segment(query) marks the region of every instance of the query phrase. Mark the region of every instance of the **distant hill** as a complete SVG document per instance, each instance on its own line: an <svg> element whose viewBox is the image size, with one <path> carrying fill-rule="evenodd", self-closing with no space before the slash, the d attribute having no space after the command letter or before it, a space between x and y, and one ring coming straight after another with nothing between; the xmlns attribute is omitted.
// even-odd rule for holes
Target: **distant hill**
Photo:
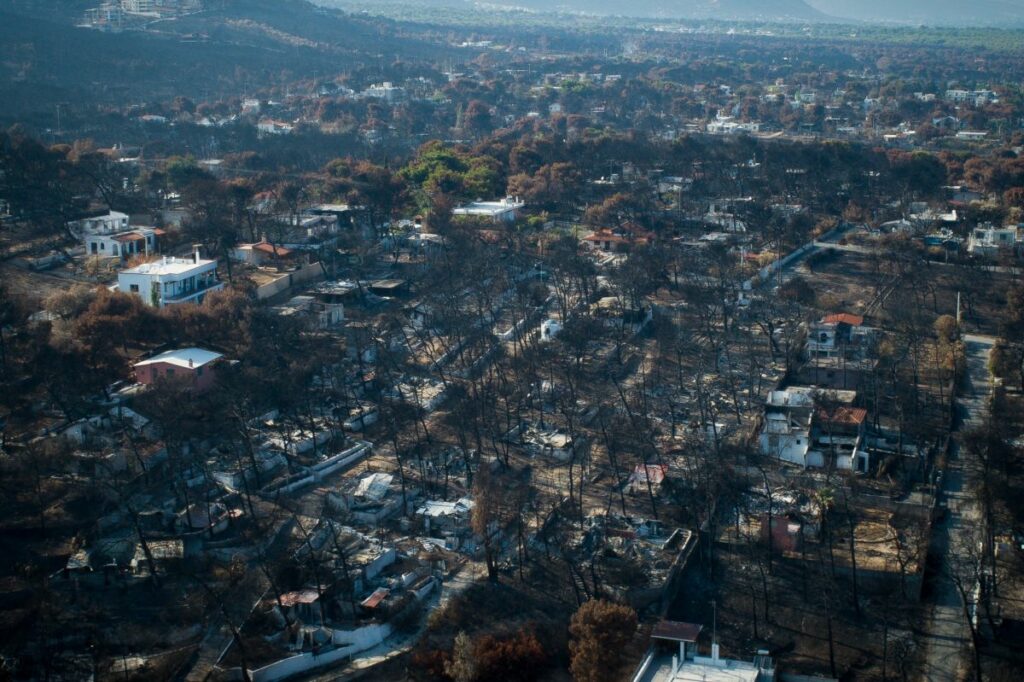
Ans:
<svg viewBox="0 0 1024 682"><path fill-rule="evenodd" d="M838 17L870 22L884 22L910 24L962 26L1024 27L1024 0L972 0L968 2L961 0L809 0L810 4L823 12Z"/></svg>
<svg viewBox="0 0 1024 682"><path fill-rule="evenodd" d="M521 8L537 11L549 11L642 17L657 17L683 19L706 19L752 21L828 21L829 17L803 0L635 0L631 3L612 0L557 0L550 2L543 0L490 0L490 4Z"/></svg>
<svg viewBox="0 0 1024 682"><path fill-rule="evenodd" d="M86 3L75 0L17 0L0 3L0 97L5 103L0 120L31 120L34 115L53 112L54 104L105 105L169 100L178 95L199 98L236 92L244 85L257 88L276 81L285 70L297 74L332 73L394 57L432 59L442 54L441 47L401 34L391 21L368 17L357 17L318 7L302 0L219 0L215 9L185 18L162 22L150 32L132 31L109 33L78 27Z"/></svg>

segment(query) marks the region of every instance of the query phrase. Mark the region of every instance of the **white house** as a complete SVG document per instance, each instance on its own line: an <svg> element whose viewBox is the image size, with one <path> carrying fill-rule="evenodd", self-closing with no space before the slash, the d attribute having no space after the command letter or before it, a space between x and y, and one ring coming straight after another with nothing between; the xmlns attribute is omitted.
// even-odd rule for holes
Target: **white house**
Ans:
<svg viewBox="0 0 1024 682"><path fill-rule="evenodd" d="M829 314L816 323L809 325L806 346L808 358L821 358L846 357L850 359L863 358L870 348L874 333L872 328L864 326L864 317L847 313Z"/></svg>
<svg viewBox="0 0 1024 682"><path fill-rule="evenodd" d="M988 90L976 90L970 91L962 89L951 89L946 91L945 96L947 100L956 103L966 103L978 107L984 106L989 103L997 103L999 100L995 92Z"/></svg>
<svg viewBox="0 0 1024 682"><path fill-rule="evenodd" d="M156 253L158 236L165 234L163 230L150 227L139 227L134 229L114 234L99 233L86 235L84 239L87 254L100 257L117 257L124 260L138 254Z"/></svg>
<svg viewBox="0 0 1024 682"><path fill-rule="evenodd" d="M697 624L665 620L661 620L652 630L651 637L660 646L652 646L640 667L632 678L632 682L772 682L777 679L775 665L767 650L759 649L752 662L721 657L719 644L712 638L710 656L699 655L698 640L703 627ZM671 650L678 645L677 653Z"/></svg>
<svg viewBox="0 0 1024 682"><path fill-rule="evenodd" d="M139 296L146 305L157 307L189 302L201 303L207 293L222 289L224 285L217 277L217 261L201 259L198 247L191 258L164 257L159 260L123 270L118 274L118 289L123 292Z"/></svg>
<svg viewBox="0 0 1024 682"><path fill-rule="evenodd" d="M520 210L526 205L517 197L506 197L496 201L477 201L455 208L453 214L457 216L470 216L488 218L497 223L514 221L518 217Z"/></svg>
<svg viewBox="0 0 1024 682"><path fill-rule="evenodd" d="M870 462L868 455L862 448L867 410L850 406L857 394L853 391L836 390L824 391L810 387L794 386L784 390L771 391L767 400L764 418L764 426L759 438L760 451L765 455L805 467L825 467L830 462L840 469L867 472Z"/></svg>
<svg viewBox="0 0 1024 682"><path fill-rule="evenodd" d="M90 217L70 222L69 227L73 233L79 236L84 242L86 253L93 256L127 258L137 254L156 252L158 237L163 235L165 231L152 227L130 227L129 215L115 211L109 211L105 215Z"/></svg>
<svg viewBox="0 0 1024 682"><path fill-rule="evenodd" d="M563 325L558 321L550 318L543 321L540 328L541 341L547 341L551 340L561 332Z"/></svg>
<svg viewBox="0 0 1024 682"><path fill-rule="evenodd" d="M1017 244L1019 240L1017 227L996 228L990 225L976 227L971 231L968 242L967 252L975 256L994 257L1000 253L1012 250Z"/></svg>
<svg viewBox="0 0 1024 682"><path fill-rule="evenodd" d="M792 463L806 466L808 449L810 445L814 403L813 390L801 387L794 387L787 390L772 391L768 396L764 418L764 426L759 439L761 453Z"/></svg>
<svg viewBox="0 0 1024 682"><path fill-rule="evenodd" d="M129 227L129 215L115 211L110 211L106 214L69 222L70 229L81 236L104 234L109 235L127 231Z"/></svg>
<svg viewBox="0 0 1024 682"><path fill-rule="evenodd" d="M363 92L363 96L369 98L383 99L388 102L393 102L404 98L405 92L403 88L395 85L390 82L383 82L383 83L371 85Z"/></svg>
<svg viewBox="0 0 1024 682"><path fill-rule="evenodd" d="M132 13L147 13L154 12L157 8L157 3L153 0L121 0L121 7L124 11Z"/></svg>
<svg viewBox="0 0 1024 682"><path fill-rule="evenodd" d="M719 116L714 120L706 124L706 130L709 134L718 135L730 135L744 133L757 133L760 129L760 123L756 122L739 122L728 116Z"/></svg>
<svg viewBox="0 0 1024 682"><path fill-rule="evenodd" d="M257 130L260 135L284 135L289 134L295 129L293 125L289 123L271 119L262 119L257 124Z"/></svg>

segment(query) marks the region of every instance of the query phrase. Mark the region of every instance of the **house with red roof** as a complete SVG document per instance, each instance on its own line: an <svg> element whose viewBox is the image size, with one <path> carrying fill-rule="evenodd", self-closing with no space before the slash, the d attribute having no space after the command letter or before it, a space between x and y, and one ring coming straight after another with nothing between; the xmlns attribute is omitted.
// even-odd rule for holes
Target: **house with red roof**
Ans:
<svg viewBox="0 0 1024 682"><path fill-rule="evenodd" d="M822 397L817 402L813 426L813 447L820 457L823 466L830 462L837 469L858 471L866 474L870 465L870 455L863 447L867 414L867 409L841 403L832 399L831 395L839 392L823 392Z"/></svg>
<svg viewBox="0 0 1024 682"><path fill-rule="evenodd" d="M294 260L295 254L293 250L278 244L273 244L264 239L258 242L246 244L241 244L232 251L232 259L256 266L275 266L288 264Z"/></svg>
<svg viewBox="0 0 1024 682"><path fill-rule="evenodd" d="M636 225L625 225L614 228L600 228L583 237L582 241L595 251L600 251L611 253L627 252L634 248L650 244L654 240L655 234Z"/></svg>
<svg viewBox="0 0 1024 682"><path fill-rule="evenodd" d="M848 313L834 313L826 316L821 320L822 323L831 324L845 324L852 327L858 327L863 326L865 317Z"/></svg>
<svg viewBox="0 0 1024 682"><path fill-rule="evenodd" d="M874 337L872 328L864 326L864 317L847 313L834 313L826 316L816 323L809 325L807 337L806 351L808 359L840 357L850 359L863 359L869 353Z"/></svg>
<svg viewBox="0 0 1024 682"><path fill-rule="evenodd" d="M783 390L771 391L766 404L763 429L758 441L763 454L807 468L830 468L866 472L870 464L870 457L863 447L867 414L867 409L854 406L856 395L854 391L825 390L806 386L791 386Z"/></svg>
<svg viewBox="0 0 1024 682"><path fill-rule="evenodd" d="M634 494L638 493L657 492L665 479L668 470L668 466L664 464L638 464L629 478L628 483L630 493Z"/></svg>

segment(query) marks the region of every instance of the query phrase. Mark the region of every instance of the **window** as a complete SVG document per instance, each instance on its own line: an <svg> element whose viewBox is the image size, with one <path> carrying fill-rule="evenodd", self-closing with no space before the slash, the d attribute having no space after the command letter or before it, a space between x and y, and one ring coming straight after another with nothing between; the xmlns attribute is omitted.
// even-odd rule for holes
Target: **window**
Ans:
<svg viewBox="0 0 1024 682"><path fill-rule="evenodd" d="M167 368L165 375L168 377L173 377L175 373L175 372L174 368Z"/></svg>
<svg viewBox="0 0 1024 682"><path fill-rule="evenodd" d="M198 367L196 371L196 375L197 377L201 377L203 374L203 367Z"/></svg>
<svg viewBox="0 0 1024 682"><path fill-rule="evenodd" d="M100 249L105 251L105 243L100 242Z"/></svg>
<svg viewBox="0 0 1024 682"><path fill-rule="evenodd" d="M137 284L130 284L130 292L133 293L139 293L139 285Z"/></svg>

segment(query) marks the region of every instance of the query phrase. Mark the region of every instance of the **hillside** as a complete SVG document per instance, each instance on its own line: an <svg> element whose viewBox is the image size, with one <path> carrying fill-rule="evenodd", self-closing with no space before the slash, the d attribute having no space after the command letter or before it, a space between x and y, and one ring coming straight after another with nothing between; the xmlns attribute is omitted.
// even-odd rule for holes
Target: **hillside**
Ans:
<svg viewBox="0 0 1024 682"><path fill-rule="evenodd" d="M541 0L494 0L494 4L523 8L536 11L552 11L645 17L659 17L679 19L696 19L780 21L824 21L830 19L824 13L812 7L803 0L641 0L625 4L611 0L562 0L552 3Z"/></svg>
<svg viewBox="0 0 1024 682"><path fill-rule="evenodd" d="M301 0L235 0L218 9L178 20L161 22L158 30L105 33L75 26L81 18L81 3L17 3L0 7L0 94L6 103L3 114L7 120L30 119L43 112L52 112L55 104L123 104L168 99L181 95L195 98L240 92L240 87L275 83L283 73L332 73L369 64L399 53L406 59L432 58L441 53L437 46L401 34L391 21L352 16L314 6Z"/></svg>
<svg viewBox="0 0 1024 682"><path fill-rule="evenodd" d="M810 4L823 12L838 17L864 21L930 25L973 26L1024 26L1024 3L1019 0L982 0L966 3L955 0L859 0L855 3L844 0L810 0Z"/></svg>

